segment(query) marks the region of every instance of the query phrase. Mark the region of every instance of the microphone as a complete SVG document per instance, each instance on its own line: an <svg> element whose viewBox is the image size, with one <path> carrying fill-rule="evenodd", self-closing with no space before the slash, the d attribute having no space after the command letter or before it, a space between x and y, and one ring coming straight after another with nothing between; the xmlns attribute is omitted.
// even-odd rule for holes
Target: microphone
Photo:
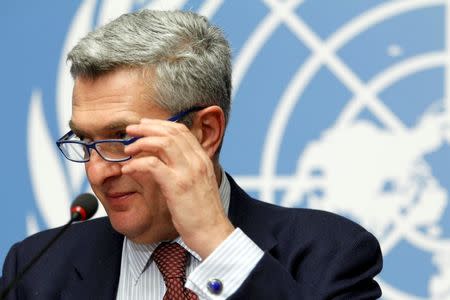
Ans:
<svg viewBox="0 0 450 300"><path fill-rule="evenodd" d="M76 221L84 221L90 219L96 212L98 208L98 202L95 196L89 193L85 193L76 197L71 206L71 220Z"/></svg>
<svg viewBox="0 0 450 300"><path fill-rule="evenodd" d="M71 215L69 222L64 225L50 242L32 259L5 289L0 295L0 299L4 300L9 293L20 281L23 277L31 268L41 257L62 235L70 226L74 222L79 221L83 221L87 220L93 216L96 212L98 208L98 202L95 196L89 193L85 193L76 197L72 204L70 209Z"/></svg>

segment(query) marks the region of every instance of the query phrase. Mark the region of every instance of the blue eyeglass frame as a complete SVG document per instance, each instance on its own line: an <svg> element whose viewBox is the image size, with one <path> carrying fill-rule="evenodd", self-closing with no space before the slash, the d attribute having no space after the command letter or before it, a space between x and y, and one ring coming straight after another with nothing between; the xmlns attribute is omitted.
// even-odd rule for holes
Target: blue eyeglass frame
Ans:
<svg viewBox="0 0 450 300"><path fill-rule="evenodd" d="M68 160L79 163L84 163L90 161L90 156L91 150L95 150L99 155L103 159L110 162L121 162L129 160L133 157L130 156L123 159L112 159L106 158L97 150L96 146L97 144L114 142L121 143L126 146L132 144L142 137L135 137L128 139L108 139L93 141L88 143L81 141L71 140L67 140L74 134L72 130L69 131L55 142L58 148L64 156ZM89 157L85 160L76 160L68 158L60 146L64 144L80 144L84 146L88 149ZM207 107L203 106L195 106L187 110L181 112L168 118L167 121L176 122L190 113L199 111Z"/></svg>

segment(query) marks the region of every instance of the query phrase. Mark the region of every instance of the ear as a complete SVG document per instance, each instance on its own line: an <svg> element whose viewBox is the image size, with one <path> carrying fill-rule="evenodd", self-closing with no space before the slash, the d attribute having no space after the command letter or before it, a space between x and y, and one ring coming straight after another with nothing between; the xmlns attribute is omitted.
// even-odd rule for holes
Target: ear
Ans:
<svg viewBox="0 0 450 300"><path fill-rule="evenodd" d="M193 119L191 130L196 137L202 147L210 158L212 161L217 153L221 144L224 135L225 127L225 119L223 110L218 106L210 106L198 112L197 112Z"/></svg>

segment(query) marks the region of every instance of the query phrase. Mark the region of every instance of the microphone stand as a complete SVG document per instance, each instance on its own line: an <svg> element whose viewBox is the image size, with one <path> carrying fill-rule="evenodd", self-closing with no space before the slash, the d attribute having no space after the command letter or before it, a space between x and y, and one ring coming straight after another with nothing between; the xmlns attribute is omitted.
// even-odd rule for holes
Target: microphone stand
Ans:
<svg viewBox="0 0 450 300"><path fill-rule="evenodd" d="M2 292L0 295L0 300L6 300L6 298L9 293L18 283L29 270L41 257L45 253L61 236L69 227L73 222L81 219L82 215L78 212L74 212L71 217L70 221L65 225L61 229L53 239L32 259L14 279Z"/></svg>

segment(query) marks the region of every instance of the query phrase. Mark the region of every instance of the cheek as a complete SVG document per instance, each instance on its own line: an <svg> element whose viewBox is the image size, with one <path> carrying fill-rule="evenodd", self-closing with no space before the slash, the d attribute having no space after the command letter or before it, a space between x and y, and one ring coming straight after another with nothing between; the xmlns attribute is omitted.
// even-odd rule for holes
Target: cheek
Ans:
<svg viewBox="0 0 450 300"><path fill-rule="evenodd" d="M90 163L85 163L85 172L90 183L93 184L94 184L93 180L94 176L93 177L94 172L93 174L93 169L91 165L88 164Z"/></svg>
<svg viewBox="0 0 450 300"><path fill-rule="evenodd" d="M162 209L166 206L163 198L161 194L161 191L157 183L153 179L152 177L145 173L137 172L139 173L130 174L130 179L136 183L142 193L146 206L150 206L153 209L157 208Z"/></svg>

